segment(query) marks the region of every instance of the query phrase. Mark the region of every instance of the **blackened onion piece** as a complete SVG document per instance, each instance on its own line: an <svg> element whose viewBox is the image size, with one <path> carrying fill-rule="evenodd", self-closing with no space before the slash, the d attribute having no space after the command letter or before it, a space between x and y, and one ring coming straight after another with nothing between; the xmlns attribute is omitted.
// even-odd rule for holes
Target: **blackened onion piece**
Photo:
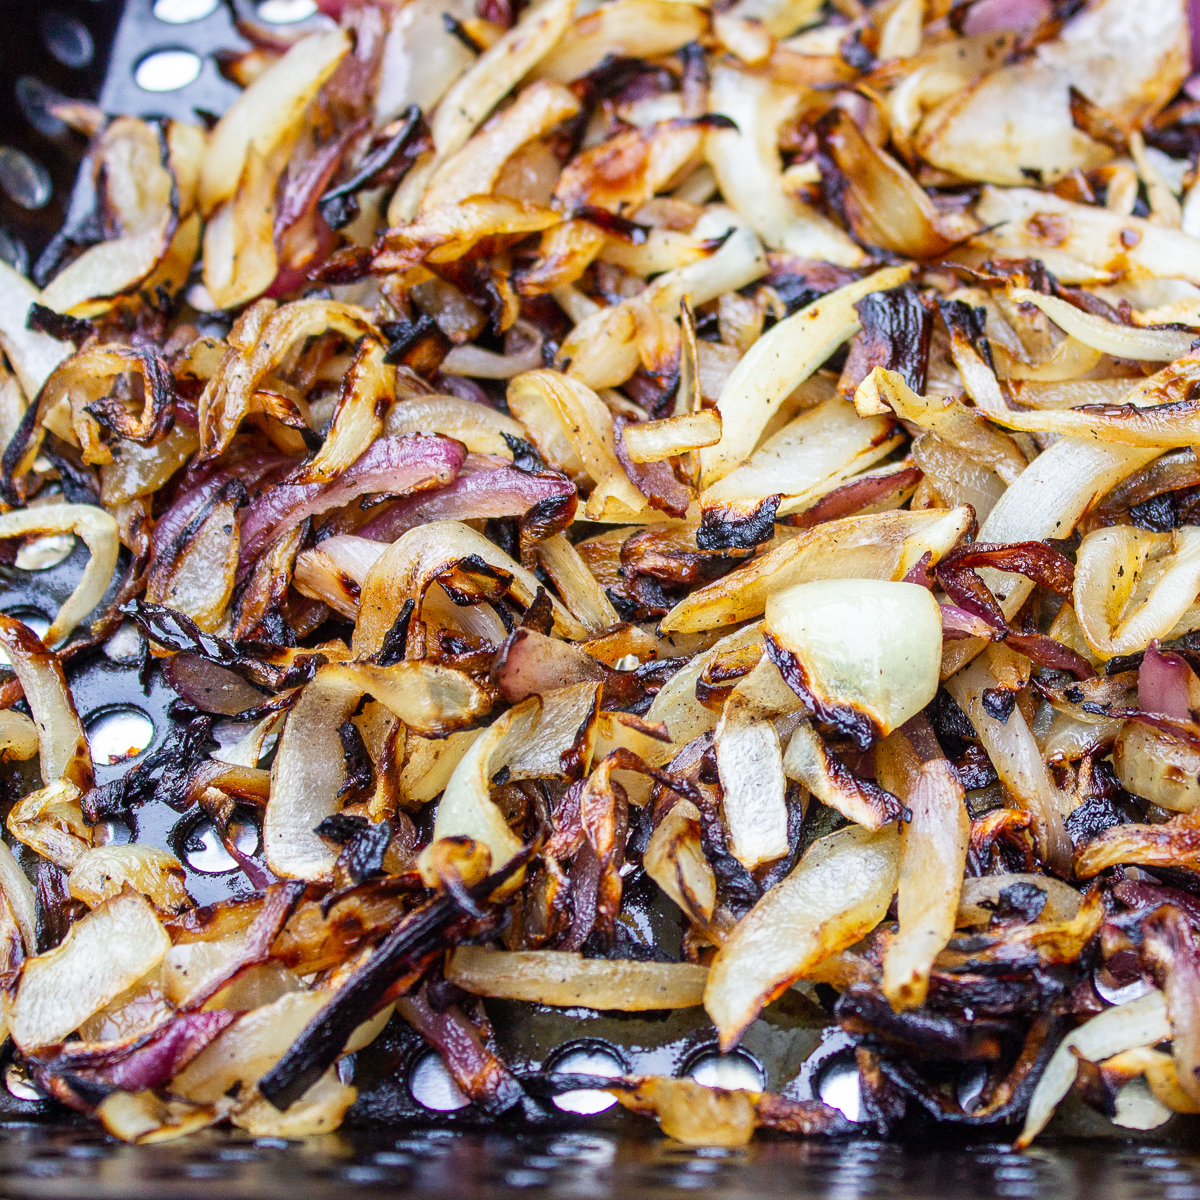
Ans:
<svg viewBox="0 0 1200 1200"><path fill-rule="evenodd" d="M134 764L126 773L103 785L89 789L81 798L81 807L86 820L91 823L125 815L135 806L159 795L167 804L178 805L186 790L187 776L196 762L206 757L211 743L212 716L203 715L175 725L160 747ZM253 691L239 676L232 676L241 686Z"/></svg>
<svg viewBox="0 0 1200 1200"><path fill-rule="evenodd" d="M281 1060L258 1082L260 1093L281 1111L301 1096L337 1057L353 1031L375 1011L387 991L406 971L423 970L436 954L458 939L451 927L462 913L451 894L443 892L402 918L366 962L356 969L329 1003L309 1023ZM498 871L470 889L473 900L482 901L528 863L538 849L536 842L522 850Z"/></svg>
<svg viewBox="0 0 1200 1200"><path fill-rule="evenodd" d="M355 218L360 210L356 194L365 188L398 182L407 172L418 156L432 146L427 127L418 104L411 104L390 127L390 136L370 149L349 179L324 193L319 200L319 212L332 230L341 229Z"/></svg>
<svg viewBox="0 0 1200 1200"><path fill-rule="evenodd" d="M998 1079L990 1078L983 1093L988 1099L970 1112L963 1108L956 1097L926 1080L913 1063L884 1055L879 1067L901 1091L916 1101L938 1121L976 1127L1010 1122L1024 1113L1037 1082L1059 1042L1066 1023L1064 1018L1041 1014L1034 1019L1025 1037L1020 1054L1010 1070Z"/></svg>
<svg viewBox="0 0 1200 1200"><path fill-rule="evenodd" d="M308 517L346 505L367 494L403 495L445 485L454 480L466 457L466 449L458 442L437 436L416 435L397 438L376 439L350 467L329 484L291 484L284 482L269 487L253 500L242 521L239 573L244 573L264 547L278 535Z"/></svg>
<svg viewBox="0 0 1200 1200"><path fill-rule="evenodd" d="M933 326L933 315L912 284L906 283L898 287L871 293L855 303L854 307L862 323L862 331L852 347L847 373L853 361L858 384L875 366L897 372L915 393L924 394L927 376L929 350Z"/></svg>
<svg viewBox="0 0 1200 1200"><path fill-rule="evenodd" d="M123 352L131 360L128 369L139 372L143 381L144 404L140 417L136 418L114 397L101 398L86 406L86 411L100 424L116 436L149 446L161 441L174 427L177 398L174 378L162 355L156 350L144 348Z"/></svg>
<svg viewBox="0 0 1200 1200"><path fill-rule="evenodd" d="M233 671L259 686L275 691L299 686L308 680L324 659L320 654L301 654L289 663L278 665L267 662L256 656L253 650L201 630L185 615L163 606L134 599L120 608L121 613L134 621L149 638L169 650L190 652Z"/></svg>
<svg viewBox="0 0 1200 1200"><path fill-rule="evenodd" d="M439 1013L431 1006L423 988L420 992L398 998L396 1004L398 1013L437 1049L460 1090L487 1114L496 1116L518 1103L524 1095L524 1090L504 1064L483 1044L478 1031L457 1006L452 1005Z"/></svg>
<svg viewBox="0 0 1200 1200"><path fill-rule="evenodd" d="M895 1013L881 991L869 984L854 984L845 992L835 1006L834 1015L844 1030L860 1037L868 1036L901 1049L907 1054L923 1059L961 1062L1000 1059L1010 1029L1007 1022L981 1018L970 1021L924 1011Z"/></svg>
<svg viewBox="0 0 1200 1200"><path fill-rule="evenodd" d="M91 320L69 316L36 302L30 305L25 328L46 334L58 341L73 343L77 347L95 331L95 325Z"/></svg>
<svg viewBox="0 0 1200 1200"><path fill-rule="evenodd" d="M1069 672L1080 680L1094 678L1096 673L1087 659L1078 653L1047 635L1035 633L1025 634L1013 631L1008 634L1005 640L1007 645L1040 665Z"/></svg>
<svg viewBox="0 0 1200 1200"><path fill-rule="evenodd" d="M704 510L700 526L696 533L696 545L700 550L709 551L748 549L771 540L774 533L775 516L782 498L780 493L760 500L732 501L717 507Z"/></svg>
<svg viewBox="0 0 1200 1200"><path fill-rule="evenodd" d="M577 501L575 485L564 476L551 472L532 474L511 466L491 466L460 475L445 487L411 496L389 507L359 530L358 535L390 543L409 529L432 520L461 520L523 517L552 510L565 526L571 520Z"/></svg>

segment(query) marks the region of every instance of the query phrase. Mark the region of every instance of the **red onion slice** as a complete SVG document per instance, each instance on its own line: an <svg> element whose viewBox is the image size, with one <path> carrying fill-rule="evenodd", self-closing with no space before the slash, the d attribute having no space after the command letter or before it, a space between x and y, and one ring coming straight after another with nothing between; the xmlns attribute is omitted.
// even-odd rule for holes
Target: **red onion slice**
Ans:
<svg viewBox="0 0 1200 1200"><path fill-rule="evenodd" d="M1138 675L1138 702L1141 710L1187 721L1192 720L1189 702L1189 684L1192 680L1193 673L1188 663L1178 654L1161 651L1156 640L1146 650Z"/></svg>
<svg viewBox="0 0 1200 1200"><path fill-rule="evenodd" d="M379 438L341 475L330 483L292 484L284 482L268 488L255 498L242 520L239 574L244 574L264 547L280 534L300 523L307 517L346 505L363 495L385 493L402 495L446 485L455 479L467 456L462 443L438 436L410 435L398 438Z"/></svg>
<svg viewBox="0 0 1200 1200"><path fill-rule="evenodd" d="M359 531L361 536L389 543L410 529L430 521L478 519L522 516L540 502L571 495L575 492L574 485L563 476L534 475L507 465L460 475L453 483L434 492L412 496L392 506Z"/></svg>

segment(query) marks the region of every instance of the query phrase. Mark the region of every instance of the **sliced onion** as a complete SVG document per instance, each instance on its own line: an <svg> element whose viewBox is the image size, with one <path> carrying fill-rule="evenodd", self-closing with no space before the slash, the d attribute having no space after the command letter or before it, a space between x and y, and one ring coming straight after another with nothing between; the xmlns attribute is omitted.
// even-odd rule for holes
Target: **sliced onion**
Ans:
<svg viewBox="0 0 1200 1200"><path fill-rule="evenodd" d="M429 662L411 661L380 666L367 662L332 665L325 670L328 678L359 686L403 720L406 726L423 736L438 736L459 730L478 721L491 708L488 693L463 672Z"/></svg>
<svg viewBox="0 0 1200 1200"><path fill-rule="evenodd" d="M1012 484L1028 465L1025 458L1010 436L991 426L959 400L952 397L917 396L896 372L875 367L855 392L855 405L861 416L891 411L904 420L934 433L944 442L959 449L975 461L990 468L1007 484Z"/></svg>
<svg viewBox="0 0 1200 1200"><path fill-rule="evenodd" d="M1025 288L1013 288L1009 296L1014 302L1034 304L1063 330L1085 344L1115 357L1147 361L1171 361L1186 353L1196 339L1189 330L1157 329L1112 323L1099 316L1085 312L1060 297L1042 294Z"/></svg>
<svg viewBox="0 0 1200 1200"><path fill-rule="evenodd" d="M1160 455L1161 450L1090 442L1075 438L1063 438L1037 457L1030 467L1007 489L978 533L979 540L990 543L1009 543L1067 537L1089 507L1116 484ZM1033 590L1032 582L1021 576L985 568L979 573L997 598L1006 619L1012 620ZM948 648L943 665L943 677L953 674L982 650L984 643L973 640Z"/></svg>
<svg viewBox="0 0 1200 1200"><path fill-rule="evenodd" d="M657 825L643 854L643 866L646 872L693 922L705 927L712 918L716 902L716 885L715 874L704 853L702 841L700 812L692 802L681 799Z"/></svg>
<svg viewBox="0 0 1200 1200"><path fill-rule="evenodd" d="M446 979L476 995L566 1007L583 1007L600 1010L640 1011L685 1008L701 1005L708 969L687 963L636 962L607 959L585 959L580 954L555 951L495 951L480 947L467 946L456 949L446 961Z"/></svg>
<svg viewBox="0 0 1200 1200"><path fill-rule="evenodd" d="M1016 1143L1018 1150L1028 1147L1045 1126L1058 1103L1066 1096L1075 1080L1080 1060L1099 1062L1124 1051L1143 1046L1152 1046L1171 1037L1172 1031L1163 994L1155 990L1139 998L1106 1010L1067 1035L1048 1063L1031 1097L1023 1129Z"/></svg>
<svg viewBox="0 0 1200 1200"><path fill-rule="evenodd" d="M881 417L859 418L853 405L839 397L833 397L806 411L768 439L739 466L706 488L699 499L704 510L717 509L736 501L778 495L782 498L776 511L777 518L804 508L819 496L890 454L903 440L888 420Z"/></svg>
<svg viewBox="0 0 1200 1200"><path fill-rule="evenodd" d="M650 58L671 53L704 33L703 9L689 4L681 6L670 0L618 0L580 14L540 67L539 73L565 83L579 78L600 64L608 55Z"/></svg>
<svg viewBox="0 0 1200 1200"><path fill-rule="evenodd" d="M120 546L116 520L104 510L91 505L63 504L48 504L0 514L0 539L72 532L80 537L88 547L91 557L75 589L60 609L45 636L49 644L61 642L96 606L104 596L115 570Z"/></svg>
<svg viewBox="0 0 1200 1200"><path fill-rule="evenodd" d="M807 693L821 719L856 726L865 722L868 737L886 735L924 708L936 695L941 659L942 625L940 609L928 589L913 584L861 579L814 581L774 593L766 602L763 629L785 680L800 695Z"/></svg>
<svg viewBox="0 0 1200 1200"><path fill-rule="evenodd" d="M24 1052L61 1042L90 1016L159 964L170 947L170 940L145 898L127 892L114 897L72 925L63 941L55 949L26 961L13 1005L11 1034L15 1043Z"/></svg>
<svg viewBox="0 0 1200 1200"><path fill-rule="evenodd" d="M718 772L722 787L722 810L728 832L730 853L749 870L782 857L788 850L788 816L785 779L780 742L773 722L765 717L753 703L745 701L736 689L725 705L714 736Z"/></svg>
<svg viewBox="0 0 1200 1200"><path fill-rule="evenodd" d="M314 833L317 824L340 809L339 790L346 775L339 729L350 717L365 689L357 678L344 676L334 667L318 671L286 718L272 769L271 795L264 817L263 842L267 865L281 878L318 879L327 875L337 859L337 849Z"/></svg>
<svg viewBox="0 0 1200 1200"><path fill-rule="evenodd" d="M199 179L199 205L205 217L236 193L248 157L253 153L263 158L285 146L278 169L285 165L290 148L301 131L303 117L309 103L351 47L351 38L344 29L321 31L302 39L252 83L226 112L210 136Z"/></svg>
<svg viewBox="0 0 1200 1200"><path fill-rule="evenodd" d="M333 993L328 991L305 991L286 994L277 1000L241 1017L198 1055L171 1083L171 1092L204 1104L216 1101L236 1085L252 1085L276 1064L312 1019L328 1001Z"/></svg>
<svg viewBox="0 0 1200 1200"><path fill-rule="evenodd" d="M1001 779L1018 805L1031 815L1040 858L1054 869L1063 871L1070 861L1071 847L1063 822L1058 791L1049 775L1033 735L1019 709L1015 707L1005 723L997 720L986 711L983 701L984 692L998 686L998 680L988 661L981 659L947 681L946 687L971 722Z"/></svg>
<svg viewBox="0 0 1200 1200"><path fill-rule="evenodd" d="M897 797L871 781L857 777L829 750L808 720L801 720L792 734L783 761L784 770L789 777L801 783L823 804L872 832L901 820L906 810Z"/></svg>
<svg viewBox="0 0 1200 1200"><path fill-rule="evenodd" d="M896 888L899 852L898 834L890 827L874 833L860 826L852 826L813 842L791 874L770 890L738 924L712 961L704 996L705 1008L719 1031L722 1050L731 1049L763 1007L831 955L854 943L876 926L886 912Z"/></svg>
<svg viewBox="0 0 1200 1200"><path fill-rule="evenodd" d="M796 115L800 98L795 90L772 83L769 77L718 64L711 72L710 109L734 121L735 128L715 129L708 132L706 154L725 200L769 247L805 258L823 260L845 266L857 266L865 260L862 251L838 226L811 206L800 201L785 188L778 148L781 127ZM722 409L726 420L737 415Z"/></svg>
<svg viewBox="0 0 1200 1200"><path fill-rule="evenodd" d="M1132 11L1120 0L1106 0L1088 7L1065 25L1057 37L1041 43L1030 57L998 69L943 104L926 119L917 138L917 150L927 162L964 178L1020 186L1034 169L1049 184L1074 169L1087 170L1109 160L1112 151L1075 128L1066 88L1070 83L1127 128L1163 107L1187 74L1185 15L1180 5L1164 0Z"/></svg>
<svg viewBox="0 0 1200 1200"><path fill-rule="evenodd" d="M297 1139L331 1133L339 1128L347 1112L358 1096L357 1089L339 1080L335 1068L331 1067L297 1099L282 1112L264 1098L254 1099L231 1115L232 1123L245 1130L253 1138L278 1138Z"/></svg>
<svg viewBox="0 0 1200 1200"><path fill-rule="evenodd" d="M26 954L33 955L37 949L37 928L36 903L33 889L28 878L20 868L11 850L5 843L0 853L0 888L18 926Z"/></svg>
<svg viewBox="0 0 1200 1200"><path fill-rule="evenodd" d="M522 840L512 831L490 796L491 779L504 767L510 768L508 778L563 777L563 755L575 747L582 731L594 722L599 685L582 683L524 701L497 719L469 748L452 773L437 809L431 846L444 838L469 838L487 847L491 854L491 871L499 870L522 850ZM428 887L437 885L428 847L421 856L420 869Z"/></svg>
<svg viewBox="0 0 1200 1200"><path fill-rule="evenodd" d="M45 334L27 329L27 319L31 305L40 302L41 294L27 278L13 269L7 262L0 262L0 294L4 297L0 304L0 343L19 381L26 398L30 400L37 397L48 377L71 353L70 347Z"/></svg>
<svg viewBox="0 0 1200 1200"><path fill-rule="evenodd" d="M574 94L562 86L542 80L525 87L511 106L498 115L458 151L445 159L433 175L421 200L420 211L425 212L440 206L456 204L469 197L491 193L505 164L521 147L579 112L580 104Z"/></svg>
<svg viewBox="0 0 1200 1200"><path fill-rule="evenodd" d="M549 509L557 503L569 508L575 501L575 487L569 480L551 473L534 475L509 466L489 466L462 474L447 486L415 495L389 507L360 530L361 537L391 542L408 530L431 521L450 520L463 521L507 517L522 517L540 504Z"/></svg>
<svg viewBox="0 0 1200 1200"><path fill-rule="evenodd" d="M462 442L472 454L512 455L502 435L524 437L524 431L517 421L493 408L454 396L419 396L393 404L385 418L384 433L387 437L419 433L436 433Z"/></svg>
<svg viewBox="0 0 1200 1200"><path fill-rule="evenodd" d="M991 231L976 236L973 245L1004 257L1031 255L1041 258L1063 283L1098 283L1133 268L1155 277L1200 282L1200 246L1197 239L1181 231L1094 205L1072 203L1048 192L1021 187L1001 188L985 187L975 213Z"/></svg>
<svg viewBox="0 0 1200 1200"><path fill-rule="evenodd" d="M617 459L611 413L601 399L583 383L554 371L542 370L529 372L514 379L508 389L509 406L543 456L568 474L592 479L597 486L588 501L587 512L590 517L600 515L604 498L610 496L635 514L645 506L645 500L629 480Z"/></svg>
<svg viewBox="0 0 1200 1200"><path fill-rule="evenodd" d="M724 387L717 405L723 421L721 442L700 452L703 483L708 486L726 475L747 458L779 404L861 326L854 304L867 294L896 286L908 278L910 267L887 268L823 296L791 316L777 323L745 353Z"/></svg>
<svg viewBox="0 0 1200 1200"><path fill-rule="evenodd" d="M22 713L11 709L0 710L0 762L15 761L25 761L38 752L39 741L37 728L30 719Z"/></svg>
<svg viewBox="0 0 1200 1200"><path fill-rule="evenodd" d="M469 527L458 522L444 521L425 524L406 533L378 557L362 581L362 602L352 645L356 656L365 657L378 653L405 600L412 599L419 604L433 580L461 560L476 556L489 566L512 576L510 590L519 602L527 606L533 602L539 586L536 579L489 540ZM560 634L573 638L586 638L586 633L575 619L556 601L552 601L555 624Z"/></svg>
<svg viewBox="0 0 1200 1200"><path fill-rule="evenodd" d="M973 519L969 508L946 510L901 511L863 514L824 523L793 537L713 583L696 589L665 616L660 625L665 632L691 633L752 619L763 613L771 596L792 586L820 578L883 579L902 578L928 550L934 564L969 530Z"/></svg>
<svg viewBox="0 0 1200 1200"><path fill-rule="evenodd" d="M364 455L381 433L388 405L395 392L394 370L384 363L385 347L372 339L365 339L343 381L341 393L330 429L320 450L290 481L295 484L328 483L344 473Z"/></svg>
<svg viewBox="0 0 1200 1200"><path fill-rule="evenodd" d="M902 796L913 817L901 826L898 892L898 934L887 946L883 966L883 991L896 1010L920 1007L925 1002L933 961L954 933L971 828L961 784L946 759L923 763L913 786Z"/></svg>
<svg viewBox="0 0 1200 1200"><path fill-rule="evenodd" d="M185 888L185 870L173 853L154 847L131 843L124 845L98 847L85 853L67 877L67 889L72 898L82 901L94 910L127 888L148 898L160 913L174 914L193 904Z"/></svg>
<svg viewBox="0 0 1200 1200"><path fill-rule="evenodd" d="M718 443L721 435L721 415L712 409L689 413L685 413L658 421L651 421L628 425L624 431L625 448L631 460L636 463L660 461Z"/></svg>
<svg viewBox="0 0 1200 1200"><path fill-rule="evenodd" d="M1094 531L1083 540L1078 551L1073 597L1076 614L1092 650L1102 658L1144 650L1153 639L1166 637L1200 591L1200 530L1185 526L1168 534L1155 534L1129 525ZM1150 554L1155 550L1167 551L1160 574L1141 604L1125 614Z"/></svg>
<svg viewBox="0 0 1200 1200"><path fill-rule="evenodd" d="M0 642L7 652L14 671L21 684L38 732L42 778L45 783L52 784L61 778L81 788L90 787L92 782L92 763L89 745L78 716L59 661L29 629L16 619L0 614Z"/></svg>
<svg viewBox="0 0 1200 1200"><path fill-rule="evenodd" d="M1186 717L1173 728L1168 723L1160 727L1139 721L1130 721L1123 724L1113 743L1112 759L1117 778L1128 791L1173 812L1191 813L1200 808L1200 747L1194 740L1196 727Z"/></svg>
<svg viewBox="0 0 1200 1200"><path fill-rule="evenodd" d="M563 534L556 534L538 543L537 552L540 563L569 609L589 633L595 634L616 626L620 619L610 600L579 553Z"/></svg>
<svg viewBox="0 0 1200 1200"><path fill-rule="evenodd" d="M241 563L244 570L268 543L309 516L343 506L363 495L375 493L402 495L452 483L466 456L462 446L445 438L415 435L399 438L381 438L372 442L355 462L330 483L281 483L268 488L254 501L242 521Z"/></svg>

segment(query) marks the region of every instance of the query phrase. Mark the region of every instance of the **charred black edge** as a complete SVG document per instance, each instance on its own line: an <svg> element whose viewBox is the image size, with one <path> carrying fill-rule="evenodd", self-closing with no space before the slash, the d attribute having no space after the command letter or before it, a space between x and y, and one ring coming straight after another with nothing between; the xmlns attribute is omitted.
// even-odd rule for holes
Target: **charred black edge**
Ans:
<svg viewBox="0 0 1200 1200"><path fill-rule="evenodd" d="M864 338L887 348L886 369L899 373L909 387L920 396L925 392L928 368L928 357L933 328L933 314L911 282L898 287L869 294L855 303L854 307L861 320Z"/></svg>
<svg viewBox="0 0 1200 1200"><path fill-rule="evenodd" d="M574 486L565 480L569 489L557 495L546 496L535 502L520 518L518 528L521 547L527 547L545 540L565 530L574 519L578 504L578 494Z"/></svg>
<svg viewBox="0 0 1200 1200"><path fill-rule="evenodd" d="M742 513L736 505L705 509L696 536L697 548L706 551L718 551L730 549L751 549L770 540L774 533L775 516L782 498L780 493L759 500L752 511Z"/></svg>
<svg viewBox="0 0 1200 1200"><path fill-rule="evenodd" d="M301 1097L337 1057L352 1031L371 1015L378 1000L404 968L417 966L422 958L443 948L443 934L448 924L463 912L451 894L441 893L402 919L366 962L355 971L326 1007L311 1020L279 1062L257 1082L260 1093L281 1112ZM470 888L470 896L478 902L485 899L532 860L542 846L535 841L499 870Z"/></svg>
<svg viewBox="0 0 1200 1200"><path fill-rule="evenodd" d="M279 691L300 686L308 681L325 660L322 654L304 655L285 667L260 661L238 644L202 631L185 615L162 605L135 599L120 607L118 611L135 622L150 639L171 650L192 652L233 671L257 686Z"/></svg>
<svg viewBox="0 0 1200 1200"><path fill-rule="evenodd" d="M957 336L964 339L994 372L995 366L989 341L986 334L986 309L972 306L960 300L939 300L937 306L952 339Z"/></svg>
<svg viewBox="0 0 1200 1200"><path fill-rule="evenodd" d="M390 666L402 660L405 656L408 632L416 602L411 597L405 600L384 638L381 647L375 657L375 662L380 666Z"/></svg>
<svg viewBox="0 0 1200 1200"><path fill-rule="evenodd" d="M383 181L394 183L402 179L420 154L432 145L431 137L419 105L411 104L400 116L400 127L390 139L366 155L355 174L348 180L323 194L318 202L319 212L331 229L338 230L351 222L359 214L357 191Z"/></svg>
<svg viewBox="0 0 1200 1200"><path fill-rule="evenodd" d="M852 741L859 750L865 752L882 736L882 732L866 715L846 706L826 704L810 690L807 674L794 654L782 646L769 632L765 637L765 649L790 689L807 705L820 721L830 725ZM855 780L861 785L863 781Z"/></svg>
<svg viewBox="0 0 1200 1200"><path fill-rule="evenodd" d="M95 332L95 324L89 320L62 314L38 302L33 302L30 307L26 322L26 329L46 334L58 341L73 344L76 348Z"/></svg>
<svg viewBox="0 0 1200 1200"><path fill-rule="evenodd" d="M636 223L625 217L594 205L584 204L574 208L570 214L571 218L583 220L612 236L633 245L642 245L649 239L650 227Z"/></svg>

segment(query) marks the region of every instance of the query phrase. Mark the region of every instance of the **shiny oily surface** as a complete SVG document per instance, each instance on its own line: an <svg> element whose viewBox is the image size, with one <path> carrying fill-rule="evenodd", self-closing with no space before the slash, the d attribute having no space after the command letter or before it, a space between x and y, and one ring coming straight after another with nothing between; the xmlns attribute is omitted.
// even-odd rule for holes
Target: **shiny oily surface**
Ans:
<svg viewBox="0 0 1200 1200"><path fill-rule="evenodd" d="M893 1200L970 1196L978 1200L1048 1196L1061 1200L1186 1200L1200 1192L1200 1154L1154 1145L1109 1144L1104 1149L1069 1141L1042 1146L1036 1154L1022 1155L1001 1144L961 1149L923 1145L906 1147L865 1140L849 1143L764 1141L740 1150L690 1150L668 1140L570 1130L523 1136L380 1130L336 1133L301 1147L277 1139L208 1133L168 1146L123 1147L92 1133L75 1133L19 1123L0 1130L0 1187L9 1197L82 1196L103 1200L146 1194L151 1179L153 1195L168 1200L199 1196L257 1197L266 1200L395 1195L477 1198L534 1194L561 1197L669 1197L702 1194L715 1198L759 1196L874 1198Z"/></svg>

